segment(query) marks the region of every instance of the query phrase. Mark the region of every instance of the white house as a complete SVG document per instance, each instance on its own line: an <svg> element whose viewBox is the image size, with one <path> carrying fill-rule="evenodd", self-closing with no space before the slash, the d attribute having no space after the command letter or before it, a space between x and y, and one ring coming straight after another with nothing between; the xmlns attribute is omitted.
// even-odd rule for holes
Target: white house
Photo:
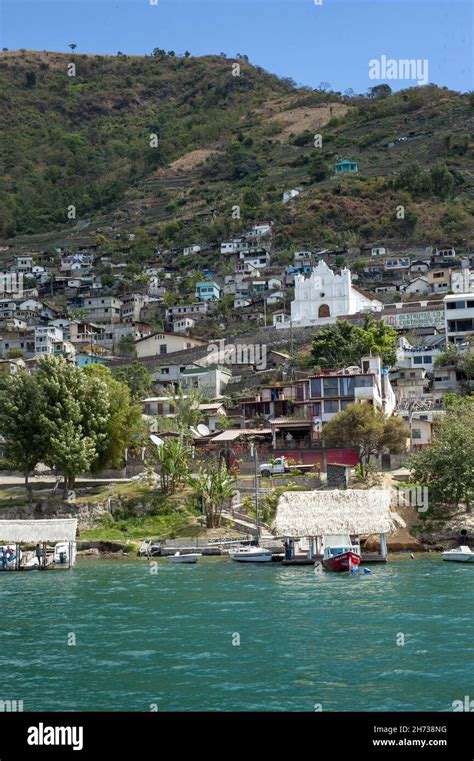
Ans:
<svg viewBox="0 0 474 761"><path fill-rule="evenodd" d="M446 338L447 342L458 343L463 343L474 334L474 294L469 293L459 294L448 295L444 297Z"/></svg>
<svg viewBox="0 0 474 761"><path fill-rule="evenodd" d="M405 293L410 294L425 294L431 291L427 278L422 276L418 276L412 280L403 289Z"/></svg>
<svg viewBox="0 0 474 761"><path fill-rule="evenodd" d="M199 245L192 245L183 248L183 256L187 256L199 253L201 250L201 246Z"/></svg>
<svg viewBox="0 0 474 761"><path fill-rule="evenodd" d="M463 268L458 270L452 270L450 275L451 279L451 290L455 293L474 293L474 271L472 271L468 268Z"/></svg>
<svg viewBox="0 0 474 761"><path fill-rule="evenodd" d="M171 333L158 332L142 338L135 342L136 354L138 358L160 356L199 346L204 346L208 343L205 340Z"/></svg>
<svg viewBox="0 0 474 761"><path fill-rule="evenodd" d="M371 257L372 256L383 256L387 254L387 250L385 246L375 244L369 248Z"/></svg>
<svg viewBox="0 0 474 761"><path fill-rule="evenodd" d="M301 192L299 188L295 188L290 190L283 193L282 198L282 203L286 203L295 198L299 196Z"/></svg>
<svg viewBox="0 0 474 761"><path fill-rule="evenodd" d="M295 298L291 305L291 321L294 327L302 327L314 325L321 325L335 322L337 317L346 315L355 314L362 311L380 311L382 307L382 302L373 296L352 285L350 270L346 268L342 269L340 274L335 274L322 259L312 271L311 275L307 278L302 275L295 275ZM288 323L283 323L280 327L288 327Z"/></svg>
<svg viewBox="0 0 474 761"><path fill-rule="evenodd" d="M189 317L184 317L174 322L173 323L173 332L178 333L183 333L194 328L196 324L195 320Z"/></svg>
<svg viewBox="0 0 474 761"><path fill-rule="evenodd" d="M290 315L284 310L278 310L273 313L272 318L273 326L278 328L283 327L289 327L290 321Z"/></svg>

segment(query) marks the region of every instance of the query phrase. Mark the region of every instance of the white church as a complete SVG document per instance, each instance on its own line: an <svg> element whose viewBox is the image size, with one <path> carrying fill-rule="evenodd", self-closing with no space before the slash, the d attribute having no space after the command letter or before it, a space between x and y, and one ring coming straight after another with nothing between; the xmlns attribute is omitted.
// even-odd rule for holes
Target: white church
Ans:
<svg viewBox="0 0 474 761"><path fill-rule="evenodd" d="M310 276L299 275L295 276L295 297L291 304L291 318L277 327L302 327L323 325L336 322L337 317L364 312L380 311L382 307L382 302L356 286L352 285L351 271L345 267L339 274L335 274L322 259L313 270Z"/></svg>

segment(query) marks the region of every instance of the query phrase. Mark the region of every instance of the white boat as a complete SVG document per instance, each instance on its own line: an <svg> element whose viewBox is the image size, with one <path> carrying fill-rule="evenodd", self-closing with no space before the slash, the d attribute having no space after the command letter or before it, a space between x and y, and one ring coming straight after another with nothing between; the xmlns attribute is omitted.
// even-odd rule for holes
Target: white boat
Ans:
<svg viewBox="0 0 474 761"><path fill-rule="evenodd" d="M240 562L268 562L272 560L272 553L270 550L257 546L249 546L245 547L241 547L234 551L229 552L229 557L234 560Z"/></svg>
<svg viewBox="0 0 474 761"><path fill-rule="evenodd" d="M53 559L53 564L64 565L68 565L74 566L76 559L76 543L74 542L70 543L66 542L57 542L54 548Z"/></svg>
<svg viewBox="0 0 474 761"><path fill-rule="evenodd" d="M474 563L474 551L470 547L466 545L462 545L454 549L446 551L442 553L442 561L463 562L468 562Z"/></svg>
<svg viewBox="0 0 474 761"><path fill-rule="evenodd" d="M202 553L194 553L182 554L178 551L173 555L167 558L168 562L173 563L187 563L189 564L197 562L198 558L202 557Z"/></svg>

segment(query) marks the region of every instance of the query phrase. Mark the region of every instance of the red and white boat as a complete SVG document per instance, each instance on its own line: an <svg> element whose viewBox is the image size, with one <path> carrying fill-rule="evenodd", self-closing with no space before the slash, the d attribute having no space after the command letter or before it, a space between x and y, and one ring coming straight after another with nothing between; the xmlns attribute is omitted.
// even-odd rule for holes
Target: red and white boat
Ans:
<svg viewBox="0 0 474 761"><path fill-rule="evenodd" d="M340 572L349 572L358 567L361 561L360 546L352 543L349 536L327 536L324 541L324 551L322 563L325 570Z"/></svg>

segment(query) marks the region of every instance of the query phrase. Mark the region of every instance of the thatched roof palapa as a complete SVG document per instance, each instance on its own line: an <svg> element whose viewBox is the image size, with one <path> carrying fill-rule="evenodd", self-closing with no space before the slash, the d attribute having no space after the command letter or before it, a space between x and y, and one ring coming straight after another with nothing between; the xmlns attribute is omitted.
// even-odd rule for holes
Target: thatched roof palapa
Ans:
<svg viewBox="0 0 474 761"><path fill-rule="evenodd" d="M292 492L284 492L279 499L273 527L277 535L294 538L340 534L365 535L369 534L392 533L399 527L404 527L405 523L399 516L390 510L391 495L389 490L383 489L355 490L343 490Z"/></svg>
<svg viewBox="0 0 474 761"><path fill-rule="evenodd" d="M41 519L39 520L0 520L0 541L12 543L36 543L47 542L54 543L64 541L74 543L77 531L77 519Z"/></svg>

